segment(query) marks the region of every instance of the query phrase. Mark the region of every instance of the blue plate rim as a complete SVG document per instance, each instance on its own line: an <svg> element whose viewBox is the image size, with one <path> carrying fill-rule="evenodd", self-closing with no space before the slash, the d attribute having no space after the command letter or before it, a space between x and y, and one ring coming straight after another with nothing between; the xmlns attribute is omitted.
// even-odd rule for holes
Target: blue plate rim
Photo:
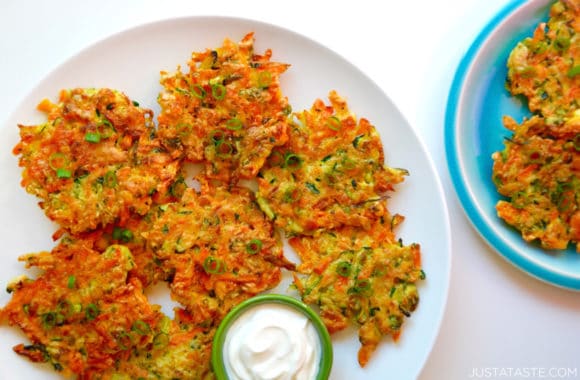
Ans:
<svg viewBox="0 0 580 380"><path fill-rule="evenodd" d="M467 217L480 235L498 254L514 266L535 278L553 285L571 290L580 291L580 278L575 278L553 271L522 255L499 237L476 210L475 204L470 198L465 179L461 174L458 146L455 144L457 136L457 114L460 97L467 75L481 47L503 20L526 4L527 0L513 0L505 6L485 25L460 61L452 81L447 101L445 116L444 141L447 164L455 192Z"/></svg>

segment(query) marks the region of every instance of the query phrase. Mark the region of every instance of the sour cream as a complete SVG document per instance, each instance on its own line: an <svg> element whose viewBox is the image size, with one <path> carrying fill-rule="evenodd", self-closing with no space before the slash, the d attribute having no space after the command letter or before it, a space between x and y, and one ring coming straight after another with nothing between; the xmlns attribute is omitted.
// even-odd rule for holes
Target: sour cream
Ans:
<svg viewBox="0 0 580 380"><path fill-rule="evenodd" d="M274 303L265 303L249 308L232 323L227 332L223 348L223 357L226 370L231 380L306 380L315 379L318 374L321 351L321 345L319 336L313 324L303 313L288 306Z"/></svg>

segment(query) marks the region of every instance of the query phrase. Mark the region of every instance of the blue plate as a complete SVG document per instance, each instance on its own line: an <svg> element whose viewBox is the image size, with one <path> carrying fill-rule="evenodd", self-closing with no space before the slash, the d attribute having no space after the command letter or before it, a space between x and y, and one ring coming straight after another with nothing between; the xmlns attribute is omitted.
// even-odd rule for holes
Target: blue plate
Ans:
<svg viewBox="0 0 580 380"><path fill-rule="evenodd" d="M492 153L503 149L503 139L512 133L503 127L502 115L512 115L517 121L530 114L525 104L510 95L504 86L507 73L506 62L511 51L519 41L531 35L538 24L548 19L550 5L554 1L542 0L525 1L517 0L510 3L494 17L478 36L460 63L452 84L447 105L445 125L445 144L448 167L457 194L468 217L483 238L502 256L514 265L532 276L554 285L580 291L580 256L571 245L565 251L547 251L534 244L526 243L518 232L497 217L495 205L502 197L497 192L492 180Z"/></svg>

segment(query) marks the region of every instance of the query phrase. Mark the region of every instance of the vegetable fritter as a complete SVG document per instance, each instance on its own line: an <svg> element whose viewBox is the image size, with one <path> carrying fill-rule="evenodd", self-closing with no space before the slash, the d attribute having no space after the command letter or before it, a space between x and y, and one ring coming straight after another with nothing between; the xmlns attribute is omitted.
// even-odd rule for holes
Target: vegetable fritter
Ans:
<svg viewBox="0 0 580 380"><path fill-rule="evenodd" d="M287 139L287 116L290 110L287 98L280 91L279 76L286 71L289 65L271 61L272 52L269 48L263 55L254 53L254 33L248 33L238 45L227 38L219 49L194 52L188 64L190 72L184 73L179 69L174 73L162 72L161 83L164 89L157 98L162 110L158 117L159 135L167 141L167 145L181 148L187 160L197 163L203 163L208 177L234 183L241 179L249 179L255 177L273 147L284 144Z"/></svg>
<svg viewBox="0 0 580 380"><path fill-rule="evenodd" d="M40 125L20 126L21 141L14 147L14 153L20 156L19 165L23 167L22 184L26 191L40 198L40 205L48 217L64 229L74 233L95 229L117 221L122 224L133 213L144 215L157 194L164 195L174 180L179 170L179 162L166 153L154 135L151 111L139 107L120 92L108 89L73 89L62 91L57 105L45 100L39 104L39 109L47 113L48 121Z"/></svg>
<svg viewBox="0 0 580 380"><path fill-rule="evenodd" d="M534 114L519 124L511 117L505 116L503 122L505 127L514 133L504 141L504 150L493 153L493 181L499 193L507 198L499 201L496 206L498 216L510 225L520 231L524 240L529 242L536 241L545 249L566 249L570 243L576 244L576 250L580 252L580 178L580 113L578 100L580 96L580 2L576 0L560 0L551 5L549 21L538 25L533 35L520 42L511 52L508 61L507 89L514 95L524 95L528 100L528 107Z"/></svg>
<svg viewBox="0 0 580 380"><path fill-rule="evenodd" d="M547 125L562 124L562 118L579 108L580 90L580 0L561 0L553 4L550 10L550 17L547 23L541 23L534 32L533 37L526 38L513 49L508 60L508 80L507 87L513 95L523 94L528 99L528 104L531 111L536 112L545 117Z"/></svg>
<svg viewBox="0 0 580 380"><path fill-rule="evenodd" d="M297 268L299 272L305 273L306 277L296 275L294 283L304 302L319 306L321 318L331 333L344 329L351 323L359 326L359 338L361 345L358 355L359 365L365 366L383 337L390 334L396 340L401 332L405 317L409 317L418 305L419 298L416 282L424 277L424 273L421 269L421 257L419 244L404 245L399 241L395 241L391 225L396 225L402 221L400 214L393 217L377 221L368 232L358 227L347 226L336 230L325 230L314 236L292 237L289 242L299 255L302 262Z"/></svg>
<svg viewBox="0 0 580 380"><path fill-rule="evenodd" d="M174 321L165 320L160 332L154 339L153 348L145 352L136 352L126 361L120 362L118 368L113 369L102 377L102 379L126 380L141 379L147 380L170 379L182 379L211 380L215 378L210 365L210 358L214 329L208 330L193 326L190 315L182 309L178 309Z"/></svg>
<svg viewBox="0 0 580 380"><path fill-rule="evenodd" d="M162 263L155 259L154 251L152 251L143 235L151 229L157 217L165 206L163 204L153 206L147 214L143 216L139 216L135 215L129 218L123 226L112 224L94 231L73 235L67 235L62 239L67 239L71 241L81 241L86 245L100 253L104 252L111 244L122 245L128 248L132 253L134 265L130 271L130 275L139 278L145 288L161 281L166 281L171 275L171 271L163 266Z"/></svg>
<svg viewBox="0 0 580 380"><path fill-rule="evenodd" d="M504 142L505 150L493 154L493 179L498 191L509 199L499 201L496 207L499 217L519 230L526 241L538 240L542 247L548 249L566 249L570 241L576 244L576 250L580 252L580 167L580 115L567 121L563 126L555 128L547 124L544 118L536 116L519 124L509 117L504 118L504 125L515 133Z"/></svg>
<svg viewBox="0 0 580 380"><path fill-rule="evenodd" d="M258 202L266 214L288 234L311 234L321 228L333 228L345 225L368 227L376 219L386 214L386 204L382 201L388 192L394 189L393 185L403 181L407 171L384 166L384 154L379 134L367 119L361 118L357 121L348 108L345 100L332 90L329 95L330 105L326 105L319 98L311 108L295 115L298 121L291 125L289 139L286 145L275 149L260 172L258 196Z"/></svg>
<svg viewBox="0 0 580 380"><path fill-rule="evenodd" d="M69 243L65 240L52 251L26 255L21 258L28 265L40 268L43 272L37 279L30 279L24 276L12 282L8 287L8 291L13 293L12 299L0 312L0 322L18 326L30 338L31 344L27 345L21 344L14 347L15 352L35 362L48 362L65 376L76 375L81 379L94 378L129 357L134 350L144 350L153 345L163 317L159 306L151 305L143 293L141 282L136 277L128 277L128 273L134 266L132 255L126 247L112 244L104 253L100 254L79 242Z"/></svg>
<svg viewBox="0 0 580 380"><path fill-rule="evenodd" d="M219 322L232 307L245 299L276 286L281 280L281 268L294 269L294 265L283 257L282 243L272 224L258 207L250 190L239 187L228 189L222 186L215 187L208 182L202 180L201 194L189 188L180 202L163 205L162 212L151 230L144 235L155 253L155 258L174 273L170 285L173 298L187 308L197 324L210 326Z"/></svg>

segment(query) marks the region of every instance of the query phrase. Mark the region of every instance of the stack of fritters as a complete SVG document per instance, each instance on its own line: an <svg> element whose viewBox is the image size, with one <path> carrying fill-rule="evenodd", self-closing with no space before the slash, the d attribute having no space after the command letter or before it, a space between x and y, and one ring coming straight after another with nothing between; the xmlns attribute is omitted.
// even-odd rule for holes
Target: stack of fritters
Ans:
<svg viewBox="0 0 580 380"><path fill-rule="evenodd" d="M408 171L385 166L382 144L376 129L364 118L357 119L350 111L345 101L334 90L329 93L329 106L321 100L315 101L311 109L296 114L289 130L289 140L285 145L275 148L259 175L258 202L264 211L290 238L289 242L302 260L297 270L305 276L296 275L294 283L304 302L319 306L322 319L331 333L342 330L350 323L360 326L359 337L362 345L358 357L359 365L364 366L384 335L399 336L404 318L414 311L419 299L415 282L422 277L419 245L413 244L406 246L396 239L392 229L404 219L399 215L391 216L387 208L388 191L394 191L394 185L402 182Z"/></svg>
<svg viewBox="0 0 580 380"><path fill-rule="evenodd" d="M351 322L360 326L359 363L364 366L384 335L399 336L404 319L418 306L417 281L423 277L418 244L404 245L392 231L404 218L387 210L387 196L408 172L385 166L382 144L375 128L364 118L357 120L338 93L330 92L330 106L317 99L311 109L292 115L288 101L281 92L279 77L290 65L271 61L271 50L256 55L252 32L238 44L226 39L220 48L192 53L188 72L162 72L158 128L154 128L151 111L141 108L120 92L107 89L76 89L63 91L57 105L45 100L38 107L49 115L47 122L36 126L21 126L21 140L14 149L24 170L22 185L38 198L46 215L60 226L54 237L62 239L53 251L22 256L23 261L44 271L34 280L23 277L11 282L12 301L0 311L0 321L21 327L33 344L15 346L16 352L38 362L50 362L56 370L88 379L214 378L208 361L213 333L224 316L239 302L279 285L283 269L295 272L294 284L305 302L317 305L330 332L342 330ZM144 289L161 281L167 282L173 299L181 304L171 321L144 297ZM286 234L302 260L298 268L284 257L280 230ZM203 167L192 189L186 184L185 166L194 163ZM257 193L241 185L248 181L258 181Z"/></svg>
<svg viewBox="0 0 580 380"><path fill-rule="evenodd" d="M508 62L507 88L514 95L523 95L528 101L529 109L535 114L519 124L509 116L504 117L504 124L514 135L506 140L504 151L494 153L493 180L500 194L508 199L499 201L496 207L499 217L520 231L525 241L538 241L544 249L566 249L571 242L580 253L580 147L580 2L576 0L562 0L551 5L549 22L540 24L535 31L533 37L527 38L518 44L511 53Z"/></svg>

